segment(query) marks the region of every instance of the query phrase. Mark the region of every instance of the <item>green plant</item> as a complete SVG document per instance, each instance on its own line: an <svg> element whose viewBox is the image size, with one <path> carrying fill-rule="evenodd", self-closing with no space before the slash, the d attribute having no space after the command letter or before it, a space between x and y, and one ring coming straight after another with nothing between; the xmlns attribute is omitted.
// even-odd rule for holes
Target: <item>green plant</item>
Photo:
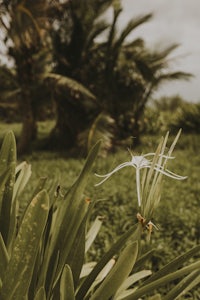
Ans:
<svg viewBox="0 0 200 300"><path fill-rule="evenodd" d="M198 103L190 103L184 102L176 111L176 113L174 117L171 121L170 126L174 132L179 127L183 128L184 132L187 133L195 133L199 134L200 122L200 104Z"/></svg>
<svg viewBox="0 0 200 300"><path fill-rule="evenodd" d="M93 147L79 176L69 190L63 195L59 185L55 184L48 193L44 188L45 180L41 179L33 194L23 214L19 217L20 196L31 174L31 166L24 162L16 167L16 152L15 139L12 132L8 132L4 139L0 154L0 223L1 227L0 244L0 296L1 300L24 299L53 299L79 300L96 299L137 299L142 296L149 296L162 285L185 276L187 276L167 294L164 299L174 299L183 293L183 286L185 291L191 289L200 282L200 260L195 261L184 267L183 263L199 252L200 246L196 247L179 257L159 271L151 276L151 270L144 270L144 262L151 257L151 253L140 255L141 245L140 241L146 234L150 235L152 228L152 210L158 203L161 189L160 185L162 176L167 171L163 169L167 158L171 157L171 153L178 138L172 144L168 154L164 154L167 138L161 141L150 165L144 170L140 193L139 207L141 211L137 216L139 222L121 236L102 257L99 261L85 264L84 257L96 236L101 226L101 218L97 218L91 226L89 221L96 201L91 201L83 194L100 146L99 142ZM153 299L160 299L158 293Z"/></svg>

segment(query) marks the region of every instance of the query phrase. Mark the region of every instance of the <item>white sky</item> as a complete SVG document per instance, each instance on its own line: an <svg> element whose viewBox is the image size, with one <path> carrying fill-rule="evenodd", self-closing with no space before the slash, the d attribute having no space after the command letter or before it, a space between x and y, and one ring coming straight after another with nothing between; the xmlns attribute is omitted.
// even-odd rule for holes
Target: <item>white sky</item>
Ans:
<svg viewBox="0 0 200 300"><path fill-rule="evenodd" d="M123 11L120 20L120 27L125 25L129 19L148 13L153 13L153 18L148 22L133 31L133 40L137 37L142 37L146 41L146 45L153 48L177 43L181 45L173 52L173 56L177 57L173 64L173 69L192 73L195 77L188 81L175 81L166 84L161 87L157 95L173 95L180 94L185 100L195 102L200 102L200 0L174 0L170 1L164 0L122 0Z"/></svg>

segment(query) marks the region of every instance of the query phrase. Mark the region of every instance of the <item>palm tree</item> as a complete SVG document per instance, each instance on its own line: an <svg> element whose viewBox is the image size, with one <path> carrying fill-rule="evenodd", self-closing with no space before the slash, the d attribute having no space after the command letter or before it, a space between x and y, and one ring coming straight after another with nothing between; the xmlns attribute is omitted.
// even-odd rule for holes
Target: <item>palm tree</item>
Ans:
<svg viewBox="0 0 200 300"><path fill-rule="evenodd" d="M39 92L42 83L40 75L45 72L48 65L49 55L49 45L47 37L47 31L48 23L45 18L46 12L46 6L44 2L40 0L32 1L23 1L18 0L14 1L2 1L0 5L1 19L1 27L4 31L5 38L4 41L8 51L8 56L12 58L13 64L10 80L14 82L13 86L16 98L18 99L19 109L22 120L22 132L18 144L19 152L24 152L29 144L36 136L37 131L36 118L36 106L40 103Z"/></svg>
<svg viewBox="0 0 200 300"><path fill-rule="evenodd" d="M124 66L120 67L121 53L125 40L130 33L138 26L146 22L151 18L151 14L140 17L130 21L121 33L117 35L117 21L121 11L120 1L83 1L75 0L66 3L67 10L63 11L62 20L57 23L53 32L55 66L55 72L66 76L70 76L84 84L96 95L98 103L89 114L90 117L84 115L84 120L83 124L80 117L77 121L76 114L79 115L78 110L82 107L81 112L86 105L81 105L84 101L77 101L73 96L68 94L57 101L59 115L58 120L63 122L57 122L56 127L52 133L57 133L57 138L62 140L66 133L66 129L72 127L73 129L74 143L69 142L73 146L75 145L78 137L81 133L83 128L84 130L95 122L97 115L103 111L111 116L118 124L122 106L125 111L125 104L121 105L121 96L124 90L120 87L126 88L121 79ZM109 24L103 20L102 15L112 4L114 13L113 16L113 21ZM108 35L106 39L98 41L99 36L108 32ZM72 119L76 118L76 123L75 125L68 114L69 111L74 114ZM140 86L140 82L134 79L134 90L137 85ZM68 31L65 35L63 31L65 27Z"/></svg>
<svg viewBox="0 0 200 300"><path fill-rule="evenodd" d="M7 47L8 51L7 55L12 58L13 62L12 69L2 65L0 70L5 76L1 81L0 85L5 86L4 91L4 98L8 99L15 97L19 106L19 110L22 120L22 131L18 143L18 153L22 153L27 151L32 141L36 138L37 130L37 118L38 108L44 99L51 99L52 90L60 91L56 94L69 93L79 95L85 94L89 98L95 98L92 94L80 84L68 77L52 73L52 45L50 37L51 26L53 26L53 22L55 15L59 13L60 7L56 1L29 0L25 1L19 0L6 2L6 0L1 2L0 7L0 24L5 36L4 43Z"/></svg>
<svg viewBox="0 0 200 300"><path fill-rule="evenodd" d="M128 42L124 39L137 27L150 19L151 15L146 15L130 21L118 37L117 35L116 24L121 11L118 7L114 12L113 22L109 32L108 39L99 49L99 54L93 66L97 65L97 61L100 57L104 57L104 68L104 75L101 74L101 69L98 75L100 79L100 89L96 91L96 95L100 96L104 105L104 110L108 111L116 121L117 127L118 138L123 139L127 137L133 136L134 145L138 144L140 140L140 125L146 105L156 90L167 81L178 80L189 80L193 74L180 71L170 72L170 54L179 46L176 44L170 45L162 50L152 51L146 48L144 41L142 39L138 39Z"/></svg>
<svg viewBox="0 0 200 300"><path fill-rule="evenodd" d="M133 134L136 138L134 143L139 143L140 129L140 121L144 113L145 108L148 102L151 98L154 92L158 90L162 84L168 81L181 80L189 80L193 76L191 73L187 73L182 71L178 71L170 72L170 64L171 60L169 57L174 50L180 45L177 44L173 44L168 46L163 49L155 51L150 51L144 47L140 48L140 51L134 52L134 59L137 69L144 79L144 83L145 87L140 95L139 100L135 104L133 108L134 122Z"/></svg>
<svg viewBox="0 0 200 300"><path fill-rule="evenodd" d="M81 82L84 86L91 90L90 82L87 77L87 62L90 58L90 54L95 44L94 39L108 28L108 23L98 19L112 3L112 0L103 0L87 1L75 0L73 1L68 1L61 5L57 0L57 5L62 8L55 17L52 33L54 65L54 72L63 76L72 78L77 81ZM101 110L99 104L96 100L94 93L80 94L78 89L73 92L61 93L57 88L53 92L53 96L56 102L57 110L57 121L55 127L52 131L50 137L50 145L61 146L65 148L72 148L77 146L80 134L82 137L82 132L86 132Z"/></svg>

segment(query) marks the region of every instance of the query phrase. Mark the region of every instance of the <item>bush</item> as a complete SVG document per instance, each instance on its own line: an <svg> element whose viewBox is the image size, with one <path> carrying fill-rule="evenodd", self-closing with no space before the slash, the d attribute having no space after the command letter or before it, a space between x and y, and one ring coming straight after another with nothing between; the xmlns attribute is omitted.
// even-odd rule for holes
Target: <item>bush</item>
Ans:
<svg viewBox="0 0 200 300"><path fill-rule="evenodd" d="M101 143L96 144L91 151L78 178L68 191L63 196L60 186L54 185L48 193L44 188L46 179L41 177L38 185L30 196L30 200L23 214L19 216L20 197L31 175L31 166L24 162L16 167L16 148L14 134L8 131L3 142L0 154L0 226L1 230L0 239L0 299L4 300L41 299L83 300L90 299L95 300L118 299L137 299L142 296L156 295L152 299L161 299L156 292L161 286L165 286L170 282L181 279L162 299L173 299L191 289L200 282L200 261L198 257L200 246L195 247L173 261L157 272L151 275L151 271L144 269L145 263L150 257L152 253L148 252L141 256L141 247L150 236L155 225L151 222L152 215L159 202L160 197L162 176L167 175L181 180L180 176L173 174L164 168L176 143L178 135L166 155L165 151L167 137L161 141L155 154L153 154L152 162L143 156L132 156L132 164L136 169L136 179L138 203L137 223L124 233L111 247L98 262L85 262L85 255L95 238L101 226L102 219L98 217L91 223L90 221L95 203L83 194ZM185 262L195 256L197 259L185 266ZM104 179L111 175L107 174Z"/></svg>
<svg viewBox="0 0 200 300"><path fill-rule="evenodd" d="M198 103L199 104L184 103L176 112L175 116L174 116L169 124L170 128L174 131L181 127L184 131L186 133L195 133L199 134L200 132L200 104Z"/></svg>
<svg viewBox="0 0 200 300"><path fill-rule="evenodd" d="M159 100L154 101L153 105L146 108L143 120L142 121L142 129L143 133L152 134L156 134L165 132L169 130L174 133L181 127L184 133L188 133L199 134L200 122L200 103L190 103L183 100L177 96L178 97L166 98L161 98L159 102Z"/></svg>

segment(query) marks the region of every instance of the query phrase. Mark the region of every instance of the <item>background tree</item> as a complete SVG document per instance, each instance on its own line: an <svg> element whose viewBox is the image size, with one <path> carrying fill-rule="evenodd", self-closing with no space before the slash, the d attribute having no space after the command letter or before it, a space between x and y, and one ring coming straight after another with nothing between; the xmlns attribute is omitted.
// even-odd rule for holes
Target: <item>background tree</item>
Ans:
<svg viewBox="0 0 200 300"><path fill-rule="evenodd" d="M95 46L95 38L109 27L103 20L98 19L114 1L108 0L83 1L75 0L73 1L67 1L61 4L58 0L57 3L60 8L54 19L52 34L54 65L54 72L63 76L68 76L80 82L91 91L95 92L88 79L86 67L91 53L91 49ZM66 93L60 93L57 89L53 89L53 96L56 102L57 110L57 119L55 127L51 133L50 140L50 145L61 145L66 149L76 147L79 139L83 140L82 133L87 131L101 110L99 102L95 101L94 93L85 95L79 93L79 88L72 92L70 90Z"/></svg>
<svg viewBox="0 0 200 300"><path fill-rule="evenodd" d="M33 139L35 139L37 132L37 123L36 125L37 116L36 109L40 102L42 97L41 92L42 91L41 86L42 83L41 74L45 73L47 68L49 67L49 60L51 55L49 51L49 42L47 33L48 25L46 15L47 3L40 0L23 2L25 1L17 0L19 1L2 1L0 6L1 16L1 28L3 28L5 37L4 42L8 50L8 56L13 60L13 67L9 75L10 75L10 82L13 82L12 88L13 86L12 96L15 96L19 106L19 110L22 121L22 130L18 144L19 153L24 152L28 147Z"/></svg>
<svg viewBox="0 0 200 300"><path fill-rule="evenodd" d="M84 100L78 101L70 95L61 95L62 101L56 94L59 115L57 120L63 120L59 126L59 121L52 133L57 132L57 139L63 140L67 130L73 123L73 137L74 143L70 142L72 146L76 144L77 137L82 133L82 129L87 127L95 121L97 114L104 112L109 115L114 119L118 128L122 111L125 113L130 106L130 95L124 99L125 91L128 95L131 89L127 90L127 81L122 82L124 75L129 81L133 82L132 87L132 92L136 93L136 89L141 86L141 78L137 78L130 72L125 75L126 68L126 62L122 63L121 52L124 42L127 37L135 28L149 20L151 16L150 14L131 20L119 35L117 32L117 21L121 11L120 1L78 1L68 2L65 5L66 10L62 10L58 20L56 20L54 30L52 35L54 43L55 72L60 74L69 76L81 82L91 90L96 95L98 103L90 115L89 121L84 116L84 125L79 117L77 122L76 114L80 109ZM108 25L101 16L112 5L114 13L112 22ZM71 121L76 118L76 125ZM100 38L103 33L105 38ZM81 110L82 112L85 106L84 104ZM120 133L118 138L121 138Z"/></svg>
<svg viewBox="0 0 200 300"><path fill-rule="evenodd" d="M51 28L55 16L59 11L60 7L53 1L24 1L18 0L13 2L2 1L0 5L1 21L1 28L4 32L4 44L8 50L7 55L12 58L13 64L12 69L2 65L0 72L4 74L0 84L3 88L1 96L7 99L14 98L18 105L22 123L22 131L18 143L18 153L26 152L37 135L37 119L41 104L49 102L51 99L53 89L59 92L57 94L64 94L69 93L79 95L86 93L88 98L95 98L92 94L80 84L69 78L56 74L52 73L53 62L52 59L52 44L50 36Z"/></svg>
<svg viewBox="0 0 200 300"><path fill-rule="evenodd" d="M163 49L159 49L155 51L151 51L143 47L134 56L134 58L137 68L141 74L144 80L145 87L139 98L139 101L136 102L133 110L134 118L134 126L133 130L134 134L137 138L136 143L139 141L140 129L141 118L143 117L144 111L147 104L151 98L154 92L159 89L160 86L167 81L180 80L189 80L192 76L192 74L181 71L170 71L170 64L171 60L169 56L178 46L177 44L173 44Z"/></svg>
<svg viewBox="0 0 200 300"><path fill-rule="evenodd" d="M68 2L66 18L66 22L63 17L61 22L65 22L65 26L58 26L58 29L54 31L54 50L56 65L56 70L61 73L70 75L81 82L91 90L96 96L99 104L94 113L103 112L110 115L115 122L116 130L115 139L120 140L133 136L135 144L139 142L140 128L140 122L144 112L145 107L152 95L154 91L158 89L161 84L167 80L188 79L192 75L182 72L170 72L170 66L168 57L172 51L176 49L177 45L173 45L161 50L155 52L147 49L142 39L134 39L130 40L130 36L138 26L143 24L151 19L152 15L150 14L131 19L121 31L118 30L118 20L122 10L120 1L106 1L106 5L100 1L84 2L80 5L79 1ZM106 24L99 16L112 5L113 13L113 18L111 24ZM67 127L67 120L71 120L66 116L67 108L61 111L59 118L64 120L63 135ZM83 126L77 122L76 136L80 134L80 129ZM71 35L64 34L63 28L71 28ZM85 122L88 126L96 116L93 114L89 122ZM70 100L70 96L65 101L65 106ZM71 110L76 114L78 108ZM71 100L74 104L78 101Z"/></svg>

